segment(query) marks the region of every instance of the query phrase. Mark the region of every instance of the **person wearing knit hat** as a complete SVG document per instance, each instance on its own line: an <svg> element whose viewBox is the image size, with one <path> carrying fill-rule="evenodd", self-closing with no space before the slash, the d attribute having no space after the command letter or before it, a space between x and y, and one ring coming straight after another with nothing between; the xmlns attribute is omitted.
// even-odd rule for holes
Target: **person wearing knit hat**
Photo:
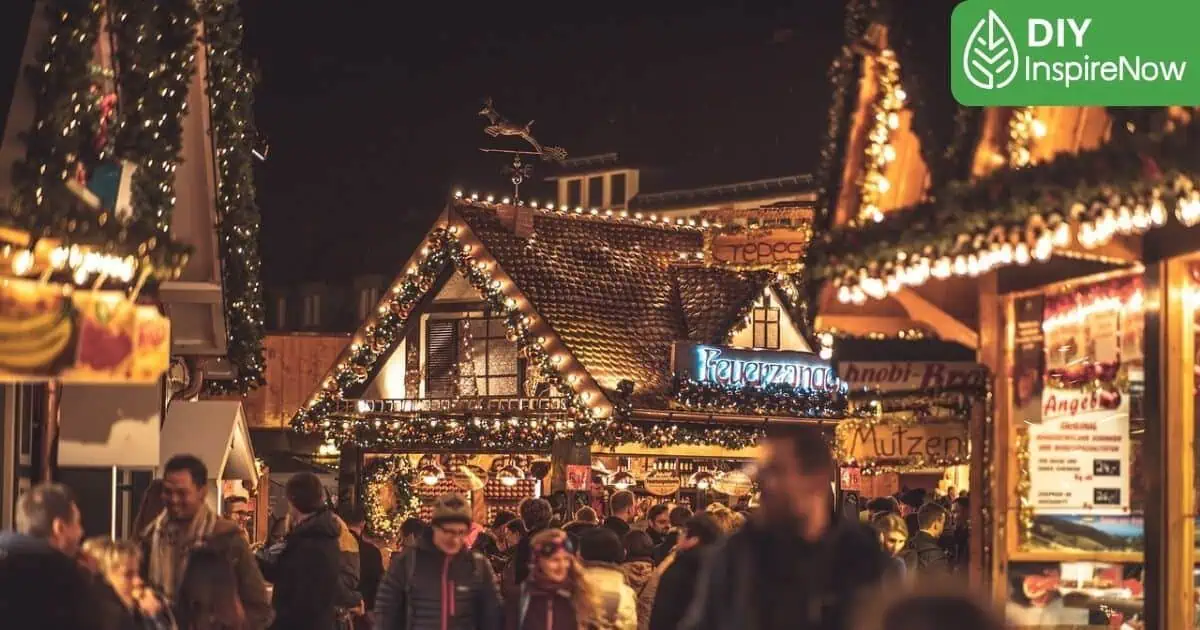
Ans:
<svg viewBox="0 0 1200 630"><path fill-rule="evenodd" d="M502 613L493 570L486 558L470 549L465 542L473 523L470 504L459 494L446 494L435 501L431 517L431 524L414 546L407 547L390 562L386 576L380 585L375 604L375 627L380 630L499 630L502 623Z"/></svg>

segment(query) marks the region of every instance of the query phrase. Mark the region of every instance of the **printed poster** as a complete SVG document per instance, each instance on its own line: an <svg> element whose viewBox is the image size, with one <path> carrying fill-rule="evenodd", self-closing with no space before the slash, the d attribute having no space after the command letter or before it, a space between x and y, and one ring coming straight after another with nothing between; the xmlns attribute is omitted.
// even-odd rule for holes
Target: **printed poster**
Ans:
<svg viewBox="0 0 1200 630"><path fill-rule="evenodd" d="M1125 514L1129 513L1130 485L1129 465L1131 448L1129 433L1129 397L1116 392L1048 388L1044 391L1041 423L1029 425L1030 447L1030 497L1034 510L1040 514Z"/></svg>
<svg viewBox="0 0 1200 630"><path fill-rule="evenodd" d="M1014 419L1023 422L1036 422L1040 419L1043 379L1044 348L1042 326L1044 307L1044 301L1041 294L1017 299L1014 303L1015 319L1014 350L1012 374L1012 391Z"/></svg>

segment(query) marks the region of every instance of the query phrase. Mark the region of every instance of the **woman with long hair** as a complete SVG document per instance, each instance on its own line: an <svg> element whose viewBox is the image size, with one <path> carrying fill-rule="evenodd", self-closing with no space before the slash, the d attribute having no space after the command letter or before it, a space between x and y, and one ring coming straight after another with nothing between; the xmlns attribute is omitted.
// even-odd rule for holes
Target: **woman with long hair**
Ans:
<svg viewBox="0 0 1200 630"><path fill-rule="evenodd" d="M227 559L212 549L200 547L190 553L182 580L176 595L175 612L179 630L250 630L237 591L237 580L234 570Z"/></svg>
<svg viewBox="0 0 1200 630"><path fill-rule="evenodd" d="M505 630L581 630L596 618L596 604L591 586L578 559L574 556L574 545L563 530L547 529L534 534L530 544L532 558L529 577L521 584L519 597L510 598L506 601Z"/></svg>

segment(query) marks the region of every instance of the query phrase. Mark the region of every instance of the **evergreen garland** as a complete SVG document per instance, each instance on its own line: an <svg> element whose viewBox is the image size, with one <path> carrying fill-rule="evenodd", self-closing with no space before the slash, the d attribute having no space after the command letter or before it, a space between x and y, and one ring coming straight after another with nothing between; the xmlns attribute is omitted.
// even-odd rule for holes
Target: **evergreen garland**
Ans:
<svg viewBox="0 0 1200 630"><path fill-rule="evenodd" d="M253 114L254 75L245 65L242 58L243 24L236 0L205 0L201 5L208 56L208 86L218 172L217 212L228 343L228 357L235 370L233 381L207 381L208 393L249 392L264 383L265 360L263 347L264 313L260 280L259 229L261 219L255 196L252 149L256 136Z"/></svg>

